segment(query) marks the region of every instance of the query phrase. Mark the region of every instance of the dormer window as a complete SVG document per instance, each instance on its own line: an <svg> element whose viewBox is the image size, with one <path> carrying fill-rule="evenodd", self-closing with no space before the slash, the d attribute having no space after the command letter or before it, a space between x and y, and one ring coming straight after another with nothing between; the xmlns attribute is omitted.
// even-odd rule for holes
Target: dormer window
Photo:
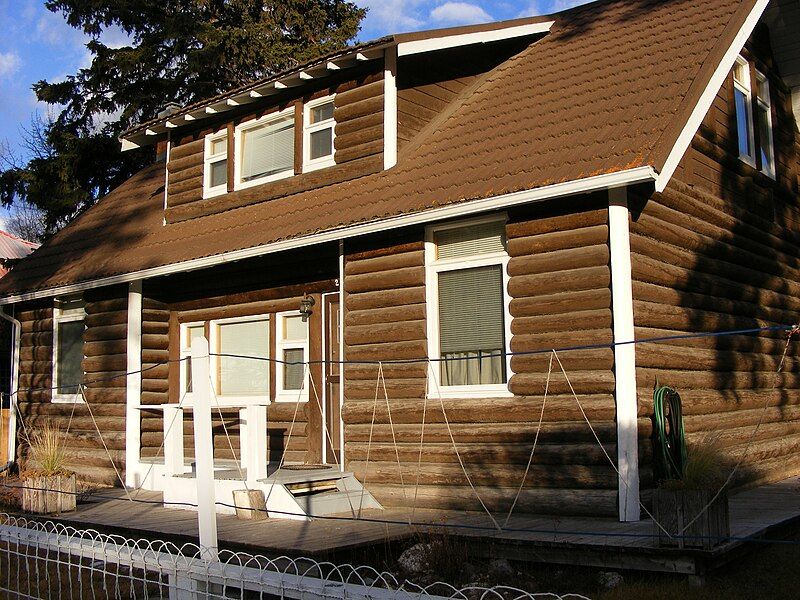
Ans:
<svg viewBox="0 0 800 600"><path fill-rule="evenodd" d="M227 192L228 174L228 158L227 154L228 141L227 130L206 136L205 149L204 184L204 197L210 197Z"/></svg>
<svg viewBox="0 0 800 600"><path fill-rule="evenodd" d="M735 64L733 73L734 81L734 94L737 128L738 146L740 159L754 167L755 163L752 103L752 92L749 63L743 57L738 57Z"/></svg>
<svg viewBox="0 0 800 600"><path fill-rule="evenodd" d="M770 92L768 78L757 70L756 75L756 109L755 124L758 129L759 136L760 158L760 164L762 172L775 179L775 164L773 144L773 134Z"/></svg>
<svg viewBox="0 0 800 600"><path fill-rule="evenodd" d="M294 108L275 114L271 114L239 126L236 131L237 144L236 177L236 189L244 188L294 175Z"/></svg>
<svg viewBox="0 0 800 600"><path fill-rule="evenodd" d="M329 96L310 102L305 106L304 115L304 171L309 171L333 165L334 161L334 145L335 133L334 102L333 97Z"/></svg>
<svg viewBox="0 0 800 600"><path fill-rule="evenodd" d="M734 82L734 95L739 155L740 159L773 179L776 177L773 141L772 109L769 82L765 75L756 70L751 71L751 64L741 56L736 61L733 72Z"/></svg>

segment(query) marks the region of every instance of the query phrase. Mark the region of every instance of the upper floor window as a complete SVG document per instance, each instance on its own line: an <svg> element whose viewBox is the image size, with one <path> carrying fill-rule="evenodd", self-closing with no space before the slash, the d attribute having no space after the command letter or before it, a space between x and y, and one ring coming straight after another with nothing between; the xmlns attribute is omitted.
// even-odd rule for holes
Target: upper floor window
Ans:
<svg viewBox="0 0 800 600"><path fill-rule="evenodd" d="M236 164L236 189L247 187L293 175L294 171L294 141L295 137L294 126L294 109L288 109L279 113L266 116L239 126L236 131L237 142L236 147L237 155Z"/></svg>
<svg viewBox="0 0 800 600"><path fill-rule="evenodd" d="M436 361L431 374L430 393L453 397L509 395L507 385L509 369L508 357L510 334L510 320L508 316L508 299L506 292L508 255L506 251L505 219L495 218L429 228L426 241L428 325L429 356Z"/></svg>
<svg viewBox="0 0 800 600"><path fill-rule="evenodd" d="M773 144L772 115L769 84L768 79L761 72L756 72L756 110L755 121L759 135L760 165L762 171L771 177L775 178L775 164Z"/></svg>
<svg viewBox="0 0 800 600"><path fill-rule="evenodd" d="M53 315L53 402L73 402L80 401L82 397L80 390L83 376L84 341L83 336L85 328L85 306L83 301L79 296L57 300Z"/></svg>
<svg viewBox="0 0 800 600"><path fill-rule="evenodd" d="M333 97L327 97L307 103L304 110L304 170L312 170L325 167L334 164L334 145L335 133L334 104Z"/></svg>
<svg viewBox="0 0 800 600"><path fill-rule="evenodd" d="M227 192L228 174L228 140L227 131L223 131L206 136L205 144L204 177L204 192L205 197L209 197Z"/></svg>
<svg viewBox="0 0 800 600"><path fill-rule="evenodd" d="M737 57L733 72L734 80L734 91L739 157L750 165L755 167L754 140L752 110L752 95L750 71L749 63L741 57Z"/></svg>
<svg viewBox="0 0 800 600"><path fill-rule="evenodd" d="M773 145L772 110L768 78L758 71L751 71L751 64L740 56L736 61L733 72L734 84L734 94L739 156L743 161L771 177L775 178L775 162Z"/></svg>

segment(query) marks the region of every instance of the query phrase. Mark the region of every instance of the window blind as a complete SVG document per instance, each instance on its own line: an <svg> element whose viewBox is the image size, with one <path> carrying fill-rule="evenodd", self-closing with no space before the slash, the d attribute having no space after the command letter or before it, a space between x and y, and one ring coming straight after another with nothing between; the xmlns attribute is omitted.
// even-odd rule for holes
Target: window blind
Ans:
<svg viewBox="0 0 800 600"><path fill-rule="evenodd" d="M269 320L259 320L244 322L224 323L218 325L219 353L251 357L255 359L219 356L218 367L218 386L220 395L265 396L269 394L269 362L254 358L269 358Z"/></svg>
<svg viewBox="0 0 800 600"><path fill-rule="evenodd" d="M506 251L505 223L501 221L458 228L437 231L434 235L438 259L450 259L502 252Z"/></svg>
<svg viewBox="0 0 800 600"><path fill-rule="evenodd" d="M258 178L265 177L293 169L294 163L294 119L290 117L257 128L245 131L243 135L243 152L241 172L241 181L250 181Z"/></svg>
<svg viewBox="0 0 800 600"><path fill-rule="evenodd" d="M438 276L440 339L440 350L443 355L451 353L484 350L501 350L505 347L504 338L504 315L502 265L490 266L441 272Z"/></svg>

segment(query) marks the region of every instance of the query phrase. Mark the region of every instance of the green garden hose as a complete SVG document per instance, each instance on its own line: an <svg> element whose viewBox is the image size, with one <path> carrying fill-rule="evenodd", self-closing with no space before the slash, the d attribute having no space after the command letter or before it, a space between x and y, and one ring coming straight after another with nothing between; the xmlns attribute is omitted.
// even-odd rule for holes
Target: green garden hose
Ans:
<svg viewBox="0 0 800 600"><path fill-rule="evenodd" d="M683 478L687 461L687 453L680 395L670 387L657 385L654 394L654 425L655 441L654 456L656 471L656 477L660 480L679 480Z"/></svg>

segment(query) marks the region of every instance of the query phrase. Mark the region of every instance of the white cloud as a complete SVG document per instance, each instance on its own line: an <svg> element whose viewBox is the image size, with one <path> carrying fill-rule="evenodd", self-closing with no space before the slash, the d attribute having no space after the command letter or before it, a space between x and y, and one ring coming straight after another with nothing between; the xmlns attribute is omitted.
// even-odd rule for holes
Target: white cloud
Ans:
<svg viewBox="0 0 800 600"><path fill-rule="evenodd" d="M406 30L416 29L425 23L419 12L419 6L424 0L358 0L357 5L369 9L364 24L364 30L368 32L390 32L394 33Z"/></svg>
<svg viewBox="0 0 800 600"><path fill-rule="evenodd" d="M592 0L529 0L524 8L518 13L518 17L522 17L547 14L559 12L590 2Z"/></svg>
<svg viewBox="0 0 800 600"><path fill-rule="evenodd" d="M14 74L20 67L22 62L18 54L14 52L8 52L6 53L0 53L0 77L8 77Z"/></svg>
<svg viewBox="0 0 800 600"><path fill-rule="evenodd" d="M493 20L492 16L479 6L466 2L454 2L450 1L438 6L431 11L431 20L435 22L443 24L458 25L488 22Z"/></svg>

